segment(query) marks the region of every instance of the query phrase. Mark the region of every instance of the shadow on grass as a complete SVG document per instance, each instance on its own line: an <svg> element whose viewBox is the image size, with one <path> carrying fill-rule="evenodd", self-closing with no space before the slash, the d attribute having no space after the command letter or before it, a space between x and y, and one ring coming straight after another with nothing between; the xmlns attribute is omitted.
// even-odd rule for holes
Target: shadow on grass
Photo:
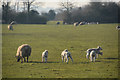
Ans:
<svg viewBox="0 0 120 80"><path fill-rule="evenodd" d="M27 63L44 63L46 62L34 61L30 61ZM48 61L47 63L60 63L58 62Z"/></svg>
<svg viewBox="0 0 120 80"><path fill-rule="evenodd" d="M3 37L5 35L29 35L31 34L19 33L2 33Z"/></svg>
<svg viewBox="0 0 120 80"><path fill-rule="evenodd" d="M118 58L101 58L99 59L104 59L113 60L120 59Z"/></svg>

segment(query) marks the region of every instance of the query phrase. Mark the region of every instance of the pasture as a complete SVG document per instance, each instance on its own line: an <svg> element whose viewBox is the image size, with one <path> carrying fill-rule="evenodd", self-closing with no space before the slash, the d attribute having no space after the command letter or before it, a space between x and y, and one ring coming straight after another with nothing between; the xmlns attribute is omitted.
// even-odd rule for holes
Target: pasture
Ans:
<svg viewBox="0 0 120 80"><path fill-rule="evenodd" d="M2 77L5 78L118 78L118 32L116 29L117 24L102 24L84 25L77 27L72 26L74 25L56 25L52 24L43 25L31 24L21 24L13 25L14 29L13 31L9 31L6 24L2 25ZM17 62L15 57L18 46L22 45L23 44L29 44L32 48L32 52L28 63L23 63ZM99 56L99 58L95 60L97 61L95 62L91 62L85 57L86 53L85 51L89 48L97 48L95 47L100 46L103 48L102 53L103 51L103 56ZM64 63L62 63L61 57L61 53L64 49L68 49L70 51L74 61L73 64L70 59L68 64ZM42 63L42 59L41 55L44 50L46 50L46 48L49 52L48 57L48 63Z"/></svg>

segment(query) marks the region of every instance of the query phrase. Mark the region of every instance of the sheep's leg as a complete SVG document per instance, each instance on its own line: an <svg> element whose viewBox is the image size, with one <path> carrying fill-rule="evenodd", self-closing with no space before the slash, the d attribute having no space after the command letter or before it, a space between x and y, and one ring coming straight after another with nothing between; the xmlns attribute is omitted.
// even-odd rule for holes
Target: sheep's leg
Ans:
<svg viewBox="0 0 120 80"><path fill-rule="evenodd" d="M89 59L89 55L91 54L87 53L86 56L87 59Z"/></svg>
<svg viewBox="0 0 120 80"><path fill-rule="evenodd" d="M44 62L44 57L42 57L42 62Z"/></svg>
<svg viewBox="0 0 120 80"><path fill-rule="evenodd" d="M24 62L26 62L25 56L24 58Z"/></svg>
<svg viewBox="0 0 120 80"><path fill-rule="evenodd" d="M70 56L71 61L73 62L72 56Z"/></svg>
<svg viewBox="0 0 120 80"><path fill-rule="evenodd" d="M23 63L23 57L21 57L21 63Z"/></svg>
<svg viewBox="0 0 120 80"><path fill-rule="evenodd" d="M47 64L47 57L45 57L45 61Z"/></svg>
<svg viewBox="0 0 120 80"><path fill-rule="evenodd" d="M91 58L91 62L93 62L93 57L91 55L90 60Z"/></svg>
<svg viewBox="0 0 120 80"><path fill-rule="evenodd" d="M68 65L69 58L67 56L67 63Z"/></svg>
<svg viewBox="0 0 120 80"><path fill-rule="evenodd" d="M86 58L89 59L89 57L90 56L86 55Z"/></svg>
<svg viewBox="0 0 120 80"><path fill-rule="evenodd" d="M17 61L18 63L20 60L20 58L18 58Z"/></svg>
<svg viewBox="0 0 120 80"><path fill-rule="evenodd" d="M94 63L96 58L96 57L92 58L94 59Z"/></svg>
<svg viewBox="0 0 120 80"><path fill-rule="evenodd" d="M28 63L28 58L29 58L27 55L27 61Z"/></svg>
<svg viewBox="0 0 120 80"><path fill-rule="evenodd" d="M64 62L64 56L62 56L62 62Z"/></svg>
<svg viewBox="0 0 120 80"><path fill-rule="evenodd" d="M66 63L66 59L65 57L65 61Z"/></svg>

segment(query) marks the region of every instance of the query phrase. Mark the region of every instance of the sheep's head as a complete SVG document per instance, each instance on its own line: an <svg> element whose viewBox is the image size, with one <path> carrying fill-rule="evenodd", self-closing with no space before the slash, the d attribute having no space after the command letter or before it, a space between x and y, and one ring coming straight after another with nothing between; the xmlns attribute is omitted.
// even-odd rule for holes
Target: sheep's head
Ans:
<svg viewBox="0 0 120 80"><path fill-rule="evenodd" d="M20 61L20 57L19 56L15 56L15 57L17 60L18 63Z"/></svg>
<svg viewBox="0 0 120 80"><path fill-rule="evenodd" d="M99 52L98 54L103 55L103 52Z"/></svg>
<svg viewBox="0 0 120 80"><path fill-rule="evenodd" d="M97 46L98 50L102 50L102 49L99 45L98 48Z"/></svg>
<svg viewBox="0 0 120 80"><path fill-rule="evenodd" d="M63 50L66 52L68 52L68 49Z"/></svg>

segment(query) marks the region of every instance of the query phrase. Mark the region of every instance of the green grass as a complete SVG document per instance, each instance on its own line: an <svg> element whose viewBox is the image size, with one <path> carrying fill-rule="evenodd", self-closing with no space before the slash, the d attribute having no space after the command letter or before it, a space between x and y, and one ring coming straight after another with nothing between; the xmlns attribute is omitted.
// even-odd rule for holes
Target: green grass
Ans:
<svg viewBox="0 0 120 80"><path fill-rule="evenodd" d="M49 24L45 25L36 25L26 24L24 25L20 24L16 24L18 25L14 25L14 31L8 31L7 26L8 25L2 25L2 77L5 78L118 78L118 32L115 27L118 25L116 24L109 24L89 25L84 25L77 27L72 26L74 25L53 25ZM24 63L16 62L16 59L13 57L17 54L16 53L18 46L22 45L23 44L29 44L32 48L32 52L30 57L29 58L29 63ZM89 48L94 48L98 46L101 46L103 49L103 56L99 56L99 58L95 61L97 62L91 62L87 59L85 57L86 53L85 51ZM60 54L64 49L68 49L71 53L74 61L72 64L71 59L68 64L64 63L62 63ZM42 58L41 57L42 52L46 49L49 51L48 59L48 63L41 63Z"/></svg>

